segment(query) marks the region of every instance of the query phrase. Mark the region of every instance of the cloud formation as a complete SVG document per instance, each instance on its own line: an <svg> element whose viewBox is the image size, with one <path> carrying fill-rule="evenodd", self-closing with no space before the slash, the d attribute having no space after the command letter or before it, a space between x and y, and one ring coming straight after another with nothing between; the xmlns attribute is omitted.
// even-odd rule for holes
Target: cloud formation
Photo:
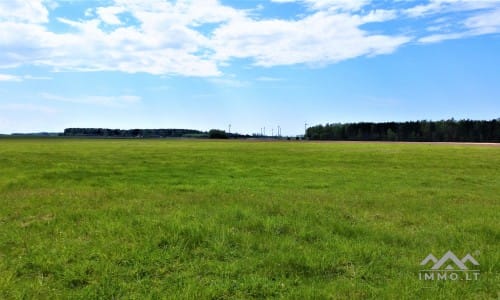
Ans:
<svg viewBox="0 0 500 300"><path fill-rule="evenodd" d="M0 111L18 111L25 112L27 111L41 113L52 114L58 112L56 109L50 107L39 105L30 104L14 103L10 103L8 104L4 104L0 105Z"/></svg>
<svg viewBox="0 0 500 300"><path fill-rule="evenodd" d="M0 82L4 81L5 82L21 82L25 80L52 80L52 78L51 77L39 76L25 75L21 76L8 74L0 74Z"/></svg>
<svg viewBox="0 0 500 300"><path fill-rule="evenodd" d="M44 1L38 0L25 1L17 0L11 0L7 1L0 1L0 20L7 21L17 22L40 23L44 23L48 22L48 16L49 14L47 8L43 2Z"/></svg>
<svg viewBox="0 0 500 300"><path fill-rule="evenodd" d="M82 11L79 18L69 18L56 15L52 9L58 4L56 0L10 0L0 2L0 68L13 68L24 65L46 66L56 71L117 71L131 73L143 72L153 74L210 77L222 75L222 68L237 59L247 59L255 66L269 67L299 64L324 65L363 56L373 56L392 53L402 46L415 41L426 43L500 32L500 0L441 0L389 2L383 7L371 0L269 0L276 5L300 5L304 11L297 16L269 17L265 14L266 6L249 9L239 9L215 0L148 0L117 0L102 2L91 2L98 5ZM411 22L415 27L410 35L401 30L367 30L368 25L386 23L399 20ZM450 26L432 25L433 30L424 30L450 12L455 14ZM10 79L5 76L1 80L5 81Z"/></svg>
<svg viewBox="0 0 500 300"><path fill-rule="evenodd" d="M18 76L7 74L0 74L0 82L4 81L5 82L20 82L24 79L23 78Z"/></svg>

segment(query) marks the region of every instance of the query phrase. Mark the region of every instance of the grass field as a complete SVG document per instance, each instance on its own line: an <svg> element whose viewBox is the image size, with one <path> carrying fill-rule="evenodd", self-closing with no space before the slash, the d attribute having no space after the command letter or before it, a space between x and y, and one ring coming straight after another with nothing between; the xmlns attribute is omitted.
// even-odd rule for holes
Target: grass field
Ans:
<svg viewBox="0 0 500 300"><path fill-rule="evenodd" d="M29 139L0 139L0 299L93 299L242 299L249 298L318 299L497 299L500 293L500 147L488 146L371 143L333 143L151 140ZM476 281L419 281L420 262L431 252L439 259L449 249L461 258L470 252L480 264L480 278Z"/></svg>

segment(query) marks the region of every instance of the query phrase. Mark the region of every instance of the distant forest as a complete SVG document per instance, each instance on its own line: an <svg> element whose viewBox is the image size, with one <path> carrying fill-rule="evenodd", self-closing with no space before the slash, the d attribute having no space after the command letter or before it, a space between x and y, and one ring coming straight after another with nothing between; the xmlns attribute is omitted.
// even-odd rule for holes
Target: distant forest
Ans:
<svg viewBox="0 0 500 300"><path fill-rule="evenodd" d="M356 123L319 125L306 129L306 138L313 140L345 140L368 141L412 141L435 142L500 142L500 119L488 121L460 120L449 119L451 120L433 121L389 122L381 123L372 123L366 122Z"/></svg>
<svg viewBox="0 0 500 300"><path fill-rule="evenodd" d="M68 128L64 130L64 136L74 136L103 137L121 137L125 138L136 137L150 138L171 137L189 137L206 136L207 134L201 131L188 129L132 129L128 130L118 129L94 128Z"/></svg>
<svg viewBox="0 0 500 300"><path fill-rule="evenodd" d="M212 138L216 139L239 138L247 138L251 136L234 133L226 133L225 131L213 129L208 132L198 131L200 130L184 129L131 129L127 130L119 129L95 128L67 128L62 135L72 137L98 137L121 138Z"/></svg>

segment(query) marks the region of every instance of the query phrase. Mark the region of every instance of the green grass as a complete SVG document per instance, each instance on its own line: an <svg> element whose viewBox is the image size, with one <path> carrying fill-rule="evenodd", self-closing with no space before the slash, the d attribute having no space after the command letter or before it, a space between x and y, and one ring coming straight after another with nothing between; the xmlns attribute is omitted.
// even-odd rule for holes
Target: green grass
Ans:
<svg viewBox="0 0 500 300"><path fill-rule="evenodd" d="M65 299L69 298L134 299L243 299L247 298L330 299L481 299L498 298L500 289L500 147L413 144L203 141L48 139L0 139L0 299ZM477 281L422 281L418 279L419 263L431 252L438 258L450 249L460 258L470 252L480 263L481 276Z"/></svg>

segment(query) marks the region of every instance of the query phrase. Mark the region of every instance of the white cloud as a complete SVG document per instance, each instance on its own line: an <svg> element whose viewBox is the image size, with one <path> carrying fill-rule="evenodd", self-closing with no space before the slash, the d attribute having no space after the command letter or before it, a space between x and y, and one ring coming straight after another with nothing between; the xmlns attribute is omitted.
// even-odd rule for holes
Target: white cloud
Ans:
<svg viewBox="0 0 500 300"><path fill-rule="evenodd" d="M361 16L342 14L330 14L323 12L318 12L297 21L273 20L264 20L260 21L249 19L233 21L223 25L215 30L213 41L216 52L216 57L221 60L227 60L233 58L250 58L255 60L256 65L269 67L279 65L286 65L306 63L311 64L332 63L360 56L391 53L400 46L410 41L410 37L400 36L372 35L358 28L367 22Z"/></svg>
<svg viewBox="0 0 500 300"><path fill-rule="evenodd" d="M56 71L117 71L131 73L143 72L158 75L170 75L214 77L223 75L221 69L236 59L249 59L254 65L267 67L298 64L323 65L362 56L372 56L391 53L414 39L424 42L435 42L447 39L499 32L498 15L499 0L437 0L419 1L405 1L405 9L399 9L389 1L384 2L385 9L374 9L382 7L379 2L368 0L269 0L276 3L295 2L304 5L304 12L291 18L266 18L264 14L265 8L258 6L252 10L236 9L217 0L179 0L175 1L157 0L116 0L91 2L97 6L81 12L84 19L73 19L51 16L51 27L47 25L52 8L58 3L53 0L0 0L0 68L11 68L23 65L47 66ZM376 22L381 23L401 18L412 21L422 16L439 16L450 12L468 12L466 16L452 26L421 26L426 34L418 30L410 30L412 37L394 29L390 35L383 30L369 31L365 25ZM71 29L55 32L48 29L64 25ZM4 77L3 81L17 81L29 78ZM432 34L424 29L433 29Z"/></svg>
<svg viewBox="0 0 500 300"><path fill-rule="evenodd" d="M125 10L124 8L120 7L100 7L97 9L97 13L102 21L108 24L115 25L119 25L123 23L120 20L117 15L124 12Z"/></svg>
<svg viewBox="0 0 500 300"><path fill-rule="evenodd" d="M405 10L407 14L413 17L419 17L432 14L447 12L469 11L474 10L492 8L498 7L500 0L429 0L428 3L415 6Z"/></svg>
<svg viewBox="0 0 500 300"><path fill-rule="evenodd" d="M59 21L74 27L78 33L55 34L39 26L28 24L0 24L8 30L0 34L0 47L5 49L4 55L0 54L0 65L24 64L43 65L50 66L57 70L102 71L119 71L131 73L142 72L154 74L173 74L191 76L214 76L219 74L216 63L202 56L197 55L205 39L201 34L184 27L172 27L164 30L146 31L139 28L127 27L121 27L109 33L105 32L99 28L100 22L96 20L77 22L61 18Z"/></svg>
<svg viewBox="0 0 500 300"><path fill-rule="evenodd" d="M249 82L240 80L234 78L228 77L220 77L218 78L210 78L209 81L214 84L227 87L234 88L241 88L249 86L250 84Z"/></svg>
<svg viewBox="0 0 500 300"><path fill-rule="evenodd" d="M0 0L0 21L14 21L30 23L44 23L48 22L48 11L44 4L42 0Z"/></svg>
<svg viewBox="0 0 500 300"><path fill-rule="evenodd" d="M31 104L10 103L12 104L6 104L0 105L0 111L23 111L38 112L42 113L51 114L55 113L58 111L55 109L50 107Z"/></svg>
<svg viewBox="0 0 500 300"><path fill-rule="evenodd" d="M217 2L205 0L188 5L186 1L180 1L174 6L168 2L157 0L145 4L141 1L117 0L116 5L97 9L98 18L84 21L80 21L58 18L58 21L74 28L77 32L67 33L52 33L45 26L8 21L0 23L0 67L10 67L25 64L50 66L57 70L98 71L119 71L132 73L143 72L154 74L170 74L190 76L216 76L221 75L216 62L203 54L206 50L207 38L191 27L197 22L217 21L224 20L223 15L234 13L232 9L221 9L222 16L216 14L217 8L204 4L195 9L195 3ZM110 32L105 31L100 27L104 22L114 25L119 25L120 21L115 15L127 11L135 16L141 25L138 27L123 25Z"/></svg>
<svg viewBox="0 0 500 300"><path fill-rule="evenodd" d="M420 43L435 43L448 40L464 38L472 35L468 32L463 32L459 33L453 33L435 34L418 39Z"/></svg>
<svg viewBox="0 0 500 300"><path fill-rule="evenodd" d="M61 18L57 20L76 29L76 33L55 34L40 25L32 24L6 23L0 25L5 28L0 44L6 55L0 55L0 65L29 64L50 66L58 70L143 72L154 74L170 74L190 76L217 76L221 74L219 66L234 58L252 58L257 65L268 66L304 63L330 63L362 55L373 55L389 53L408 41L407 37L398 36L372 35L359 29L362 24L390 19L394 15L388 11L373 11L363 16L319 11L298 21L278 20L255 20L245 11L222 5L216 0L181 0L174 3L158 0L145 2L136 0L116 0L114 5L96 8L97 18L84 21L77 21ZM305 1L316 9L329 9L343 7L347 9L358 9L368 1ZM128 11L140 24L139 28L122 24L117 15ZM195 29L208 23L219 24L212 35L203 34ZM103 23L120 26L109 33L100 28Z"/></svg>
<svg viewBox="0 0 500 300"><path fill-rule="evenodd" d="M272 2L281 3L300 2L308 6L313 9L319 10L324 9L340 10L351 11L355 11L359 10L371 2L371 0L271 0Z"/></svg>
<svg viewBox="0 0 500 300"><path fill-rule="evenodd" d="M23 78L18 76L6 74L0 74L0 82L4 81L7 82L20 82L24 79Z"/></svg>
<svg viewBox="0 0 500 300"><path fill-rule="evenodd" d="M24 78L22 79L29 80L50 80L54 79L52 77L44 76L38 76L26 75L22 77Z"/></svg>
<svg viewBox="0 0 500 300"><path fill-rule="evenodd" d="M1 81L14 82L20 82L26 80L52 80L52 78L43 76L42 77L29 75L20 76L7 74L0 74L0 83Z"/></svg>
<svg viewBox="0 0 500 300"><path fill-rule="evenodd" d="M500 32L500 8L493 11L478 14L469 18L465 21L465 26L473 31L477 34L482 34L495 33Z"/></svg>
<svg viewBox="0 0 500 300"><path fill-rule="evenodd" d="M466 19L462 23L462 30L448 33L441 33L429 35L419 39L419 42L424 43L434 43L443 41L447 40L458 39L475 36L487 34L500 33L500 8L492 11L481 12L474 15Z"/></svg>
<svg viewBox="0 0 500 300"><path fill-rule="evenodd" d="M84 16L86 17L90 17L94 16L94 10L91 8L87 8L84 12Z"/></svg>
<svg viewBox="0 0 500 300"><path fill-rule="evenodd" d="M112 107L127 106L139 103L142 99L141 97L133 95L107 96L86 96L68 97L47 93L43 93L39 95L44 99L54 101L74 103L105 106L114 106Z"/></svg>

